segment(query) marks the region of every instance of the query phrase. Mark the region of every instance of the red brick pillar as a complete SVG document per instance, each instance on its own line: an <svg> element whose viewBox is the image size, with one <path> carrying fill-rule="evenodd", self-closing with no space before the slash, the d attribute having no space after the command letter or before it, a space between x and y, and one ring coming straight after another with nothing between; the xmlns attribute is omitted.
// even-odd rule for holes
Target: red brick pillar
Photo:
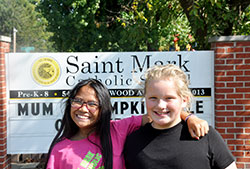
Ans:
<svg viewBox="0 0 250 169"><path fill-rule="evenodd" d="M214 66L215 74L215 128L219 131L229 147L236 159L238 169L250 169L250 36L222 36L220 37L215 37L210 40L212 49L215 51L215 68Z"/></svg>
<svg viewBox="0 0 250 169"><path fill-rule="evenodd" d="M10 50L10 44L11 40L9 37L1 36L0 37L0 169L10 169L10 164L11 162L10 155L7 155L7 123L6 125L7 120L6 116L7 112L6 91L6 80L5 61L5 53L8 53Z"/></svg>

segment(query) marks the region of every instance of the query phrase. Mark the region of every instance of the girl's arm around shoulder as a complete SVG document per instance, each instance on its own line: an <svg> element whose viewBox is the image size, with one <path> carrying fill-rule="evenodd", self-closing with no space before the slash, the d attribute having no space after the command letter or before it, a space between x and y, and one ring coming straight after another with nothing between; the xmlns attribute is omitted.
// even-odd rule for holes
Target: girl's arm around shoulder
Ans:
<svg viewBox="0 0 250 169"><path fill-rule="evenodd" d="M204 136L208 133L209 129L209 126L207 122L207 121L204 120L199 118L193 114L186 112L182 111L184 112L181 112L181 119L185 121L187 123L188 127L190 133L193 138L200 139L198 138Z"/></svg>
<svg viewBox="0 0 250 169"><path fill-rule="evenodd" d="M181 112L181 119L187 122L188 128L190 133L192 137L198 139L208 133L209 129L209 125L208 125L207 121L203 120L192 114L185 112ZM142 124L140 125L144 126L147 122L148 123L152 121L148 115L146 114L144 115L142 115Z"/></svg>
<svg viewBox="0 0 250 169"><path fill-rule="evenodd" d="M133 116L125 118L118 120L113 120L111 121L111 125L113 129L114 130L121 134L122 133L123 133L125 134L130 133L140 128L142 123L142 119L143 119L141 115L137 116Z"/></svg>

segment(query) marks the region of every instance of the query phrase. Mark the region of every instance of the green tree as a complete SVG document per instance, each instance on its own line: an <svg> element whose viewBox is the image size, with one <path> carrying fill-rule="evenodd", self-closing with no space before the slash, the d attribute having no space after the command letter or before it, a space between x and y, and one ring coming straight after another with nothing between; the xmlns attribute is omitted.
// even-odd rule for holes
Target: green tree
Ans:
<svg viewBox="0 0 250 169"><path fill-rule="evenodd" d="M34 4L31 3L27 0L20 0L16 1L10 0L0 0L0 34L11 37L13 33L13 28L17 29L16 37L17 51L20 51L22 46L23 47L31 46L35 47L35 51L53 51L52 44L48 40L51 35L51 33L46 32L45 27L46 29L46 20L42 16L42 15L35 11L36 4L34 0L32 1Z"/></svg>
<svg viewBox="0 0 250 169"><path fill-rule="evenodd" d="M130 4L124 4L121 12L117 17L119 22L124 26L124 30L125 34L120 40L120 44L130 42L132 47L133 45L135 49L150 51L163 50L171 50L171 47L177 49L174 43L175 39L178 40L179 47L183 50L185 50L187 44L191 44L193 41L190 34L191 32L188 21L180 5L177 0L168 1L156 0L135 0Z"/></svg>
<svg viewBox="0 0 250 169"><path fill-rule="evenodd" d="M42 0L39 5L41 11L48 21L48 30L54 33L52 38L55 43L55 48L60 51L141 51L164 50L169 50L170 46L173 46L174 35L178 34L188 41L188 34L190 31L187 20L184 15L180 6L176 0L168 3L164 3L160 0L156 1L144 2L139 5L136 1L132 1L95 0L90 1L82 0L66 0L60 1L46 0Z"/></svg>
<svg viewBox="0 0 250 169"><path fill-rule="evenodd" d="M93 0L89 1L85 0L60 0L56 1L52 0L42 0L40 3L40 10L48 21L48 30L54 33L52 39L55 43L55 48L60 51L101 51L118 50L118 46L116 44L116 39L119 39L119 33L118 35L119 28L117 28L112 16L116 11L111 11L109 8L113 7L119 11L119 8L116 8L116 4L114 4L112 0L108 1Z"/></svg>
<svg viewBox="0 0 250 169"><path fill-rule="evenodd" d="M42 0L39 6L41 11L48 21L48 30L54 33L52 38L55 43L55 47L61 51L146 51L165 50L178 49L185 50L187 44L191 45L197 49L209 49L208 39L213 36L218 35L249 34L249 2L241 0L236 2L225 0L169 0L94 0L90 1L84 0L61 0L57 1L49 0Z"/></svg>
<svg viewBox="0 0 250 169"><path fill-rule="evenodd" d="M132 7L127 7L128 11L122 18L129 18L129 22L139 18L153 19L150 23L164 25L163 27L157 27L157 29L152 28L150 25L143 24L149 30L160 30L161 34L160 36L163 42L170 44L174 42L167 37L170 35L178 35L178 42L182 50L185 48L185 44L191 44L197 48L195 49L209 49L210 45L208 41L212 36L249 35L250 31L250 0L241 0L237 1L229 0L174 0L165 0L161 1L157 0L133 0L133 4ZM152 8L151 12L147 12L149 7ZM195 38L189 38L191 33ZM136 22L136 26L138 26L140 22ZM151 38L155 37L153 33ZM162 13L161 9L165 9Z"/></svg>
<svg viewBox="0 0 250 169"><path fill-rule="evenodd" d="M250 6L249 8L250 1L248 0L199 0L179 0L180 3L187 17L191 27L193 33L197 43L198 43L198 49L209 49L208 39L216 35L220 36L239 35L250 35Z"/></svg>

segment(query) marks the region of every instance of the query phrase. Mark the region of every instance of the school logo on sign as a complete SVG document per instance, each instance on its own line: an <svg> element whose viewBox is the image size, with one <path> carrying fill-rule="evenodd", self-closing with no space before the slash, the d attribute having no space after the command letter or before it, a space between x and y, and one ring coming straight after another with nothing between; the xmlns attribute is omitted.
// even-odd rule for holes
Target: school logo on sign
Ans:
<svg viewBox="0 0 250 169"><path fill-rule="evenodd" d="M32 67L32 74L33 78L38 84L48 86L48 85L52 85L54 83L59 79L60 73L60 67L58 63L53 58L47 57L42 57L44 58L39 58L39 59L35 61Z"/></svg>

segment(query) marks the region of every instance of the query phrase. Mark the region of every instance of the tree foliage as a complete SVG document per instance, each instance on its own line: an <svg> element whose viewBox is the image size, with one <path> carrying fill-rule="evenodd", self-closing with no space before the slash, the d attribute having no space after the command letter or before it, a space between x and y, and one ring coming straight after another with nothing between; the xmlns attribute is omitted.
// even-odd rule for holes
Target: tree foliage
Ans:
<svg viewBox="0 0 250 169"><path fill-rule="evenodd" d="M182 7L186 15L191 26L192 32L198 44L198 49L208 49L209 47L208 39L216 35L220 36L239 35L250 35L250 10L249 6L250 2L249 0L200 0L179 0Z"/></svg>
<svg viewBox="0 0 250 169"><path fill-rule="evenodd" d="M129 42L140 50L145 50L149 51L158 50L171 50L171 47L175 47L174 42L175 39L180 39L179 44L187 44L192 42L192 38L189 37L190 32L190 28L186 18L178 1L174 0L170 1L154 0L143 0L145 1L134 0L131 4L127 4L127 6L124 6L121 14L117 16L118 20L124 27L125 36L121 37L121 43L129 40L133 41ZM185 46L181 45L183 51L185 50ZM135 45L133 44L139 43L139 45Z"/></svg>
<svg viewBox="0 0 250 169"><path fill-rule="evenodd" d="M59 1L49 0L42 0L40 4L40 9L41 11L48 21L48 30L54 33L52 39L55 43L56 49L60 51L84 51L91 50L99 38L101 40L100 33L102 28L99 29L96 25L95 16L99 7L100 2L97 0L88 1L86 0L78 0L74 1L70 0L63 0Z"/></svg>
<svg viewBox="0 0 250 169"><path fill-rule="evenodd" d="M137 51L168 50L173 43L174 35L185 36L184 40L188 40L188 34L190 31L187 21L181 7L176 0L168 3L157 0L148 2L140 1L142 2L127 0L122 1L120 0L94 0L90 1L82 0L66 0L62 1L44 0L40 2L40 10L49 22L48 30L54 33L53 40L55 42L56 48L60 51Z"/></svg>
<svg viewBox="0 0 250 169"><path fill-rule="evenodd" d="M0 35L3 35L13 37L13 28L17 29L16 37L17 51L21 51L21 47L29 47L31 46L35 48L35 51L53 51L51 47L52 46L48 39L51 33L46 32L45 28L46 26L46 20L42 16L42 15L35 11L36 3L37 3L35 0L31 1L33 4L26 0L20 0L16 1L10 0L0 0Z"/></svg>
<svg viewBox="0 0 250 169"><path fill-rule="evenodd" d="M209 49L208 39L216 35L229 35L240 34L249 35L249 0L241 0L237 1L229 0L139 0L93 0L89 1L85 0L41 0L39 7L40 11L48 21L48 30L53 32L52 40L55 42L55 48L60 51L142 51L173 50L185 50L187 45L191 45L197 49Z"/></svg>

